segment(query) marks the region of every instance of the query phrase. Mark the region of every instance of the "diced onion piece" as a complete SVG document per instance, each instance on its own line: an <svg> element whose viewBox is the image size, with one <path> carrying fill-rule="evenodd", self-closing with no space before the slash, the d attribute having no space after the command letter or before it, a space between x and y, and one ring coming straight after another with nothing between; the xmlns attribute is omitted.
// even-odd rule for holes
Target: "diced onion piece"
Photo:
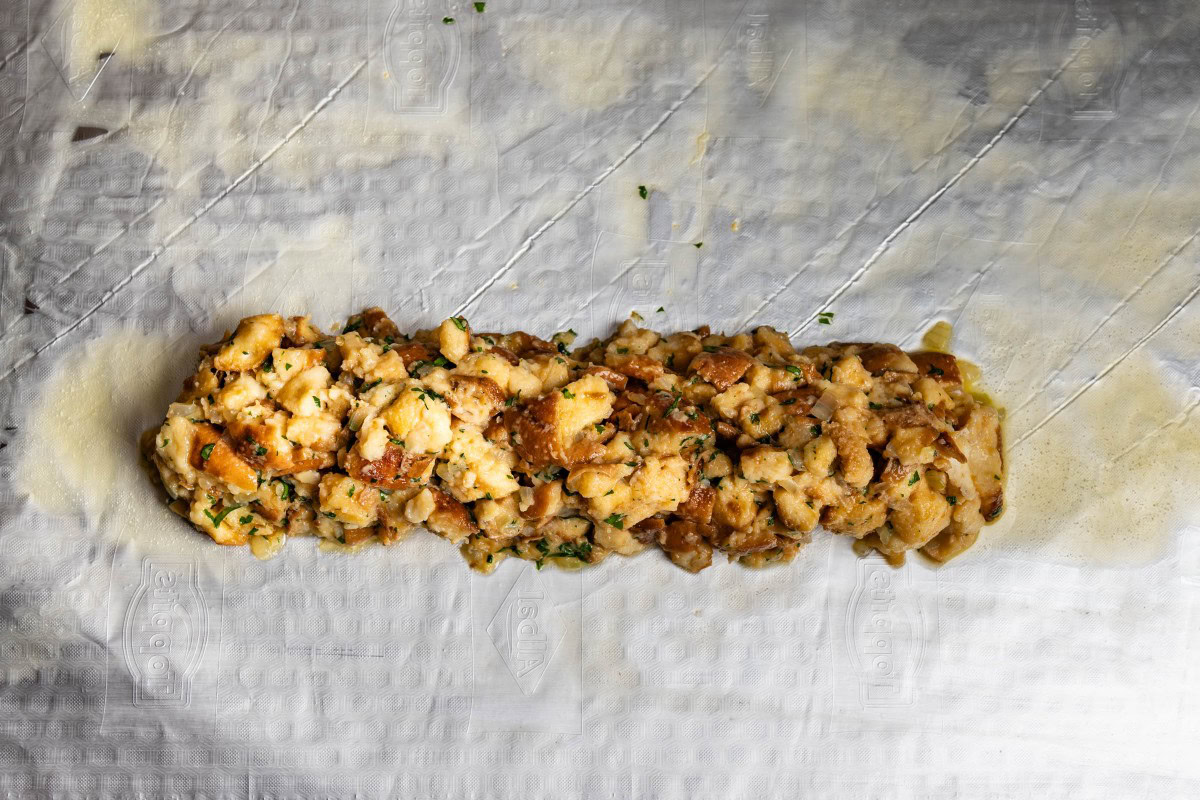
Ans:
<svg viewBox="0 0 1200 800"><path fill-rule="evenodd" d="M837 394L830 390L826 390L811 408L809 413L813 416L825 421L829 421L837 407Z"/></svg>

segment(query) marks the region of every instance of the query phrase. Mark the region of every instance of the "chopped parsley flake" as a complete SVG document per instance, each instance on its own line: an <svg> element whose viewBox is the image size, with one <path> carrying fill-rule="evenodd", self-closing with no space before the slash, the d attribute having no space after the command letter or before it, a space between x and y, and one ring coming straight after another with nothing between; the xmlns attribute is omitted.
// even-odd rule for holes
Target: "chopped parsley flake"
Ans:
<svg viewBox="0 0 1200 800"><path fill-rule="evenodd" d="M216 443L210 443L203 446L200 451L200 457L202 461L206 461L210 458Z"/></svg>
<svg viewBox="0 0 1200 800"><path fill-rule="evenodd" d="M818 324L830 325L834 317L834 312L820 312L818 315Z"/></svg>
<svg viewBox="0 0 1200 800"><path fill-rule="evenodd" d="M442 21L444 25L453 25L455 22L454 18L447 16L448 17L443 17Z"/></svg>
<svg viewBox="0 0 1200 800"><path fill-rule="evenodd" d="M638 192L640 199L646 199L648 196L648 191L646 185L638 185Z"/></svg>
<svg viewBox="0 0 1200 800"><path fill-rule="evenodd" d="M312 399L315 405L319 408L321 407L321 402L318 396L312 396Z"/></svg>
<svg viewBox="0 0 1200 800"><path fill-rule="evenodd" d="M624 527L624 515L614 513L605 519L604 522L609 525L622 531Z"/></svg>
<svg viewBox="0 0 1200 800"><path fill-rule="evenodd" d="M467 321L462 317L451 317L451 320L456 327L461 331L466 331L467 327Z"/></svg>
<svg viewBox="0 0 1200 800"><path fill-rule="evenodd" d="M955 506L957 503L957 496L947 496L947 500L951 506Z"/></svg>
<svg viewBox="0 0 1200 800"><path fill-rule="evenodd" d="M920 475L918 471L914 471L914 472L908 481L907 485L911 486L920 480Z"/></svg>
<svg viewBox="0 0 1200 800"><path fill-rule="evenodd" d="M934 366L930 366L929 374L933 376L940 376L944 375L944 370L938 367Z"/></svg>
<svg viewBox="0 0 1200 800"><path fill-rule="evenodd" d="M485 2L474 2L473 5L476 13L484 13L486 4Z"/></svg>
<svg viewBox="0 0 1200 800"><path fill-rule="evenodd" d="M215 516L207 510L203 512L211 522L214 528L219 528L222 522L228 514L237 509L243 507L243 504L233 504L226 507Z"/></svg>
<svg viewBox="0 0 1200 800"><path fill-rule="evenodd" d="M703 244L703 241L701 241L694 243L694 247L698 249L702 248Z"/></svg>
<svg viewBox="0 0 1200 800"><path fill-rule="evenodd" d="M443 399L441 395L434 391L420 387L414 387L410 390L417 393L423 404L428 409L429 407L426 398L431 397L441 401Z"/></svg>
<svg viewBox="0 0 1200 800"><path fill-rule="evenodd" d="M589 542L585 540L577 544L569 542L565 542L559 545L559 549L550 555L550 557L561 558L559 557L575 558L581 561L589 561L593 545Z"/></svg>
<svg viewBox="0 0 1200 800"><path fill-rule="evenodd" d="M565 387L563 387L561 391L564 398L569 399L574 399L576 396Z"/></svg>

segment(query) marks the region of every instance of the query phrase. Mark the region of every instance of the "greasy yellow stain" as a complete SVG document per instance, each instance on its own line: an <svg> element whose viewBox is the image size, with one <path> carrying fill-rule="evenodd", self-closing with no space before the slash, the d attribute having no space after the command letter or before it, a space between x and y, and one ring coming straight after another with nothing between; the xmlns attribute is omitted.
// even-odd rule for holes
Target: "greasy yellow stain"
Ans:
<svg viewBox="0 0 1200 800"><path fill-rule="evenodd" d="M1150 357L1136 353L1029 439L1009 446L1006 493L1008 513L996 526L985 529L975 549L985 553L1100 566L1132 566L1150 563L1170 554L1176 532L1200 519L1191 485L1200 471L1200 428L1196 392L1185 385L1169 385Z"/></svg>
<svg viewBox="0 0 1200 800"><path fill-rule="evenodd" d="M654 52L655 32L647 21L637 19L629 20L566 16L554 18L505 19L499 29L503 51L507 59L512 59L526 79L548 90L564 105L570 108L602 109L628 97L636 87L635 67L647 68Z"/></svg>
<svg viewBox="0 0 1200 800"><path fill-rule="evenodd" d="M695 165L700 163L703 159L706 153L711 138L710 133L706 130L699 135L696 139L696 150L689 162L689 165Z"/></svg>
<svg viewBox="0 0 1200 800"><path fill-rule="evenodd" d="M1144 277L1154 272L1173 250L1197 229L1196 194L1191 187L1171 188L1149 181L1140 185L1123 185L1117 180L1101 179L1094 182L1064 209L1045 207L1040 203L1032 203L1028 212L1031 218L1030 240L1044 242L1039 249L1040 266L1051 279L1061 276L1080 283L1089 292L1116 298L1124 297ZM1164 291L1176 299L1183 294L1168 280L1150 282L1136 303L1153 303Z"/></svg>
<svg viewBox="0 0 1200 800"><path fill-rule="evenodd" d="M43 386L22 427L22 457L17 469L17 486L40 510L58 516L84 517L90 529L132 532L135 537L146 539L172 529L169 521L184 524L170 513L140 465L138 435L162 417L194 355L172 346L167 337L124 331L106 335L77 348L61 359Z"/></svg>
<svg viewBox="0 0 1200 800"><path fill-rule="evenodd" d="M936 352L948 352L952 336L952 327L950 323L943 320L934 324L922 337L922 345L924 349Z"/></svg>
<svg viewBox="0 0 1200 800"><path fill-rule="evenodd" d="M970 556L998 555L1106 567L1142 565L1169 554L1175 531L1199 516L1185 489L1185 476L1200 474L1200 392L1185 385L1169 386L1150 357L1137 352L1033 436L1018 444L1014 441L1047 413L1044 407L1021 417L1018 431L1004 415L1005 515L993 525L985 527ZM940 320L923 335L922 344L928 350L951 352L951 324ZM996 405L978 385L987 375L967 381L967 374L980 375L979 369L964 361L964 385L977 399Z"/></svg>
<svg viewBox="0 0 1200 800"><path fill-rule="evenodd" d="M106 53L115 53L127 60L135 61L143 54L152 35L151 23L154 18L155 5L145 0L77 0L72 4L71 19L72 28L71 45L72 69L76 74L94 69L99 58Z"/></svg>
<svg viewBox="0 0 1200 800"><path fill-rule="evenodd" d="M967 128L971 121L963 112L969 105L969 100L958 98L948 76L926 68L910 56L899 50L899 43L877 43L885 52L853 46L824 44L811 47L808 53L804 105L810 118L832 117L870 136L896 142L910 164L918 164L932 157Z"/></svg>

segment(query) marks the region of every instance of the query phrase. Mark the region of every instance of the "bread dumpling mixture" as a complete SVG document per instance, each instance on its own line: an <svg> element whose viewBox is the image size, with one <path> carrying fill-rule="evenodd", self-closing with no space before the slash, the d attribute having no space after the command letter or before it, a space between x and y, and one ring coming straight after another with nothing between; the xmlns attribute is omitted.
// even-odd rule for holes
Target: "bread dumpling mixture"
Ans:
<svg viewBox="0 0 1200 800"><path fill-rule="evenodd" d="M526 333L476 333L463 317L448 318L435 329L404 336L380 308L370 308L351 318L340 334L324 334L307 318L264 314L244 318L233 334L201 349L199 364L159 427L144 434L142 448L170 498L170 506L220 545L248 546L261 559L277 554L289 536L317 536L334 549L354 549L373 541L391 547L423 527L456 544L471 567L488 573L509 556L568 567L658 547L677 565L694 573L710 565L715 550L752 567L792 560L818 527L852 538L861 554L875 549L896 565L913 549L941 562L966 550L1003 508L1001 426L998 412L966 389L958 360L943 352L906 353L890 344L839 343L796 350L785 334L767 327L729 336L700 329L663 335L642 326L636 314L610 337L575 347L573 330L544 340Z"/></svg>

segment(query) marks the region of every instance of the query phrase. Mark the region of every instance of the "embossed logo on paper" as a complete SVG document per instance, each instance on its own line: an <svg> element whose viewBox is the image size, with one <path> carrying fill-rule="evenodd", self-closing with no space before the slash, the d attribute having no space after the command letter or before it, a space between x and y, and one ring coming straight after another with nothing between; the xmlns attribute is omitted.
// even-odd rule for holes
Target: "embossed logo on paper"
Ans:
<svg viewBox="0 0 1200 800"><path fill-rule="evenodd" d="M199 589L195 564L189 561L148 558L144 560L142 580L130 603L125 616L123 646L126 663L134 680L134 706L185 707L190 704L192 680L198 667L207 636L208 613Z"/></svg>
<svg viewBox="0 0 1200 800"><path fill-rule="evenodd" d="M427 114L440 114L446 112L448 91L456 75L460 59L460 44L457 26L443 23L444 15L433 8L429 0L398 0L386 26L384 58L389 77L395 86L394 107L396 111Z"/></svg>
<svg viewBox="0 0 1200 800"><path fill-rule="evenodd" d="M487 627L487 633L523 695L530 695L536 690L564 635L564 624L558 611L548 598L545 589L540 586L533 565L527 565L523 570Z"/></svg>
<svg viewBox="0 0 1200 800"><path fill-rule="evenodd" d="M748 84L751 88L765 90L772 81L775 70L775 51L770 33L770 17L765 14L749 14L743 32L745 63Z"/></svg>
<svg viewBox="0 0 1200 800"><path fill-rule="evenodd" d="M613 284L613 293L603 325L608 325L613 320L622 320L632 311L638 311L643 314L651 313L658 304L664 304L668 319L655 318L655 323L672 323L673 304L663 302L673 284L671 265L665 261L649 261L631 260L620 265L620 278Z"/></svg>
<svg viewBox="0 0 1200 800"><path fill-rule="evenodd" d="M907 706L913 703L915 695L915 675L919 665L923 643L922 619L910 592L897 590L908 588L900 582L907 579L907 574L898 572L879 559L859 559L855 589L850 597L846 623L845 640L858 677L860 702L865 707Z"/></svg>
<svg viewBox="0 0 1200 800"><path fill-rule="evenodd" d="M1116 115L1118 95L1126 77L1125 54L1122 50L1122 42L1131 36L1125 20L1118 21L1102 0L1071 0L1060 17L1056 33L1051 39L1057 46L1055 50L1065 57L1066 65L1060 77L1070 115L1078 119L1111 119Z"/></svg>

